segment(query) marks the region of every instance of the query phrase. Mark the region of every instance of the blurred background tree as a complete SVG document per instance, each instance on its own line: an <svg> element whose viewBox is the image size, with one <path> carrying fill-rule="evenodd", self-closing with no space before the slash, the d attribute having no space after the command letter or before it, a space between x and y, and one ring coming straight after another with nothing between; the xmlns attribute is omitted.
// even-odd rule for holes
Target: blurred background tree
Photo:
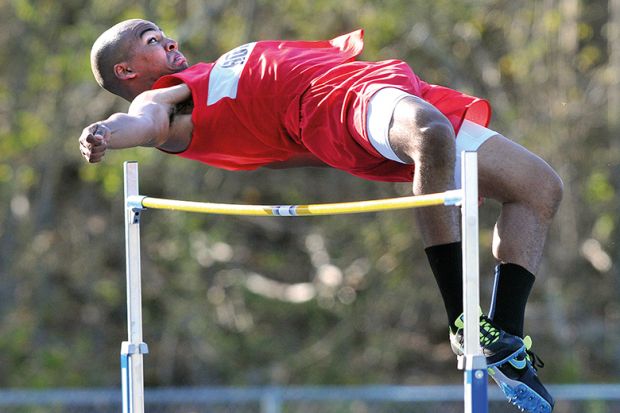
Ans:
<svg viewBox="0 0 620 413"><path fill-rule="evenodd" d="M337 171L302 169L290 171L225 172L145 149L110 153L102 164L88 165L80 157L77 138L85 125L127 108L127 103L98 88L89 70L89 49L98 34L122 19L138 17L154 20L175 39L192 62L211 61L238 44L261 39L325 39L364 27L366 44L363 60L397 58L407 61L422 78L490 99L494 107L493 127L544 157L562 174L566 189L565 199L550 235L547 255L527 311L527 330L547 364L542 374L547 383L617 381L620 368L619 243L620 131L620 0L469 1L377 0L218 0L100 1L5 0L0 5L0 133L0 258L0 386L46 387L118 385L118 348L126 336L122 188L122 161L132 159L140 161L141 193L169 198L251 203L291 203L357 200L409 194L409 185L366 182ZM462 379L448 345L444 311L410 211L355 216L299 219L228 218L148 211L142 228L145 338L152 350L145 362L147 385L260 384L458 383ZM488 202L482 207L483 304L488 305L494 263L488 252L498 206Z"/></svg>

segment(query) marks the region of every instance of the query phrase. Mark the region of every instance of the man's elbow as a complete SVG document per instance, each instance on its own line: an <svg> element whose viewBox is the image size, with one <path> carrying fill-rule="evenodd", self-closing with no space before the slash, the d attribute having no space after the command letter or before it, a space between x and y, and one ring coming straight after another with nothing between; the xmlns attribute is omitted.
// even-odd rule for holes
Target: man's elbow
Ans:
<svg viewBox="0 0 620 413"><path fill-rule="evenodd" d="M143 117L145 128L145 135L148 141L144 146L160 146L166 143L168 139L170 131L170 126L169 115L166 109L163 105L151 104L149 108L144 112Z"/></svg>

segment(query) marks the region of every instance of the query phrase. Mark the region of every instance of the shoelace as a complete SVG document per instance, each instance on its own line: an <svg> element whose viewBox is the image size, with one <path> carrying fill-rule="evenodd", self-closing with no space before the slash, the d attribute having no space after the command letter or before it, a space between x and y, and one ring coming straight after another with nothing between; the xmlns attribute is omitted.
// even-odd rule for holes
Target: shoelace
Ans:
<svg viewBox="0 0 620 413"><path fill-rule="evenodd" d="M481 346L485 347L493 343L499 339L500 333L499 329L496 328L487 317L481 314L479 319L480 331L480 342ZM463 314L454 322L458 330L453 334L460 334L462 339L463 329L464 325Z"/></svg>
<svg viewBox="0 0 620 413"><path fill-rule="evenodd" d="M480 333L481 335L480 340L481 346L485 347L493 343L499 339L500 333L496 327L492 325L489 319L485 316L480 316Z"/></svg>
<svg viewBox="0 0 620 413"><path fill-rule="evenodd" d="M532 342L532 340L530 336L526 336L525 338L524 336L524 342L526 346L526 355L532 366L535 370L538 370L539 368L543 368L545 364L544 363L542 359L535 353L531 350Z"/></svg>

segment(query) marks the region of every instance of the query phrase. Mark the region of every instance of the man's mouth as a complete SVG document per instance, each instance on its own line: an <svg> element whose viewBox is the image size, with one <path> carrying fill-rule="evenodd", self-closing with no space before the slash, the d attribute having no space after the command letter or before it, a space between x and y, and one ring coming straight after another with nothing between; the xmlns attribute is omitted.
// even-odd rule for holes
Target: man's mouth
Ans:
<svg viewBox="0 0 620 413"><path fill-rule="evenodd" d="M187 63L186 59L185 58L182 54L176 52L172 60L173 65L178 66L186 65Z"/></svg>

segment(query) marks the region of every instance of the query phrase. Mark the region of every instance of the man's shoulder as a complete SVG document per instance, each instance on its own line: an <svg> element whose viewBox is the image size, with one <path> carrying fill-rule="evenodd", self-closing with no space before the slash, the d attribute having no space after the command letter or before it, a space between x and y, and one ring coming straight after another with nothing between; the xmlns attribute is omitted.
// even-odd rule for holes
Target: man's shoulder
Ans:
<svg viewBox="0 0 620 413"><path fill-rule="evenodd" d="M137 96L131 103L130 108L136 108L154 104L175 106L178 104L187 100L191 97L191 92L189 87L184 82L179 84L168 87L153 89L146 91Z"/></svg>

